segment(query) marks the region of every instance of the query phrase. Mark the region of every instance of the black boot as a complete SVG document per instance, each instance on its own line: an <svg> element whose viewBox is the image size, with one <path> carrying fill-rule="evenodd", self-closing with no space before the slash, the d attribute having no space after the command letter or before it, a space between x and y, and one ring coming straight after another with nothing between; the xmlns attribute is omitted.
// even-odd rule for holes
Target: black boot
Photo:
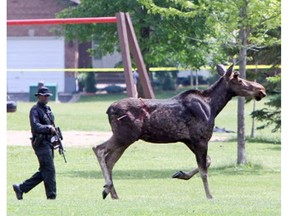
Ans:
<svg viewBox="0 0 288 216"><path fill-rule="evenodd" d="M23 193L20 188L20 185L18 184L13 184L13 188L15 192L16 196L18 200L22 200L23 198Z"/></svg>

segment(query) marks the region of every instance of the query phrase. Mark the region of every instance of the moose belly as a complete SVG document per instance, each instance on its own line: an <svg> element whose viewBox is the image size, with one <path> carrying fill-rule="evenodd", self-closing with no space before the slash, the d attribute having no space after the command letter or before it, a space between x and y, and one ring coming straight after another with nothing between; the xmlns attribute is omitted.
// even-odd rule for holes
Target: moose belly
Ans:
<svg viewBox="0 0 288 216"><path fill-rule="evenodd" d="M166 112L154 112L148 119L144 120L140 139L150 142L163 143L172 142L176 142L182 139L186 139L189 138L189 128L186 124L184 119L180 117L175 115L173 112L169 112L169 110L164 111Z"/></svg>
<svg viewBox="0 0 288 216"><path fill-rule="evenodd" d="M192 139L197 140L203 140L203 139L208 141L211 138L213 127L214 126L207 123L201 122L192 117L181 118L174 116L170 112L170 115L164 116L159 117L159 115L155 116L152 115L149 119L149 121L145 121L143 125L140 139L150 142L159 143L179 142Z"/></svg>

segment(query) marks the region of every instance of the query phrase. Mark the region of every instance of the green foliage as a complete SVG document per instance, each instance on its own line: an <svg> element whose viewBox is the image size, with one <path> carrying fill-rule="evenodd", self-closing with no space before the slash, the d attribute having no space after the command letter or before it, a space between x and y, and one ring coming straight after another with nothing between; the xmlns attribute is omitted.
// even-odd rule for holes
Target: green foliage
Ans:
<svg viewBox="0 0 288 216"><path fill-rule="evenodd" d="M194 3L186 1L159 1L163 7L171 8L172 12L174 7L178 14L167 15L160 13L152 12L146 1L124 0L120 0L116 3L112 0L100 0L96 1L90 0L83 0L80 5L66 9L59 14L60 17L94 17L113 16L120 11L127 12L130 14L144 60L147 66L170 65L180 65L186 67L199 69L202 66L208 65L208 56L213 55L213 58L220 53L212 47L210 47L208 42L211 38L211 30L205 23L207 18L198 11L202 6L198 3ZM119 50L119 42L116 25L114 24L89 24L85 25L65 25L63 34L70 40L77 39L83 41L97 41L99 44L98 48L103 55ZM190 16L181 16L181 13L188 13Z"/></svg>
<svg viewBox="0 0 288 216"><path fill-rule="evenodd" d="M79 91L81 92L85 90L86 92L91 93L95 93L97 89L96 90L96 86L95 88L96 82L95 73L91 72L81 72L80 74L79 72L77 79L78 77L78 81Z"/></svg>
<svg viewBox="0 0 288 216"><path fill-rule="evenodd" d="M199 37L199 41L205 42L204 44L202 44L203 50L207 57L211 58L212 63L218 63L225 58L225 54L231 58L238 58L238 54L240 49L243 45L239 35L241 28L245 30L247 39L250 41L246 49L249 50L257 50L280 44L280 37L270 33L279 28L281 24L281 4L280 0L267 0L263 1L253 0L249 1L243 0L236 1L230 0L216 0L193 1L193 3L189 1L176 1L172 0L168 1L147 0L139 0L147 8L149 13L155 14L159 14L164 17L179 19L184 18L190 21L195 20L200 24L198 25L193 25L193 31L196 31L196 37L200 35L198 31L200 30L204 30L205 34ZM193 36L188 36L188 31L183 34L191 38ZM206 43L209 52L206 51ZM201 56L201 50L198 50Z"/></svg>
<svg viewBox="0 0 288 216"><path fill-rule="evenodd" d="M78 83L79 91L81 92L83 91L85 86L85 82L87 78L88 73L84 72L80 72L77 77L78 81Z"/></svg>
<svg viewBox="0 0 288 216"><path fill-rule="evenodd" d="M276 75L278 76L267 78L269 84L265 87L271 91L269 92L273 92L273 97L270 97L268 102L265 103L268 107L263 108L259 110L257 110L251 113L252 117L256 119L261 122L262 122L266 123L256 129L263 129L268 126L273 125L274 125L274 127L271 132L275 132L281 129L281 75Z"/></svg>
<svg viewBox="0 0 288 216"><path fill-rule="evenodd" d="M169 91L174 91L176 88L176 83L177 75L178 71L166 71L162 72L158 71L155 75L157 85L162 89L160 90Z"/></svg>

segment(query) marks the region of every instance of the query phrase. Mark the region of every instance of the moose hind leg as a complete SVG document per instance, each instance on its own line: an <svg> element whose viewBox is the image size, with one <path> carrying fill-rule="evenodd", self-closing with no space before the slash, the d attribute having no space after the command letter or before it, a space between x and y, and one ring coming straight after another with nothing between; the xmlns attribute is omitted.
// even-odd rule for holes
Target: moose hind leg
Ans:
<svg viewBox="0 0 288 216"><path fill-rule="evenodd" d="M110 192L110 194L112 199L118 199L118 196L116 190L115 190L112 178L112 170L115 164L129 145L122 145L112 136L109 140L100 145L93 147L93 150L97 158L102 171L103 176L105 180L104 191L103 189L102 196L104 200Z"/></svg>
<svg viewBox="0 0 288 216"><path fill-rule="evenodd" d="M112 177L112 171L114 166L119 159L130 144L128 145L123 145L119 146L116 150L107 155L106 162L107 167L108 171L109 172L111 177L111 182L112 180L113 183ZM118 196L114 187L114 184L112 183L111 187L110 188L110 194L112 199L118 199ZM105 189L102 194L104 199L105 199L104 196L105 198L108 194L107 192L107 195Z"/></svg>
<svg viewBox="0 0 288 216"><path fill-rule="evenodd" d="M118 197L115 189L114 189L112 177L112 173L109 168L108 170L107 163L107 159L113 150L107 146L113 145L114 141L115 142L113 135L111 138L102 144L95 146L92 148L96 156L102 171L103 176L105 180L105 182L104 189L102 193L103 199L105 199L110 192L113 191L113 195L112 198L117 199Z"/></svg>
<svg viewBox="0 0 288 216"><path fill-rule="evenodd" d="M187 172L181 171L176 172L172 177L172 178L176 178L185 180L189 180L191 178L196 174L199 172L199 168L197 168L199 167L195 168L191 171ZM207 167L208 169L211 163L211 159L208 154L206 159Z"/></svg>
<svg viewBox="0 0 288 216"><path fill-rule="evenodd" d="M113 184L112 178L110 173L109 172L107 168L105 157L106 153L105 143L109 142L107 141L101 145L95 146L92 148L96 156L99 163L100 167L102 171L103 176L105 180L104 191L102 192L102 196L104 200L106 197L110 192L111 188Z"/></svg>

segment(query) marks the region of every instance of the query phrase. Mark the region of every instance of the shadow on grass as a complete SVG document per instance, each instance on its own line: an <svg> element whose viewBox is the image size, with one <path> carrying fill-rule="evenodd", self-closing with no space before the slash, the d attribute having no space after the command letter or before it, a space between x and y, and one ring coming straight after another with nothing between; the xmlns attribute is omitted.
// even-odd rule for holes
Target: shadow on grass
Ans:
<svg viewBox="0 0 288 216"><path fill-rule="evenodd" d="M253 175L261 175L271 173L277 173L281 171L279 171L270 169L266 169L261 165L248 163L243 165L238 165L234 164L221 166L210 169L209 168L209 173L214 176L219 175L227 175L225 176L232 175L248 175L246 176Z"/></svg>
<svg viewBox="0 0 288 216"><path fill-rule="evenodd" d="M218 167L213 168L213 167L209 168L208 172L210 176L224 175L228 176L247 175L261 175L269 173L276 173L281 172L276 170L268 170L263 168L263 166L255 164L248 164L244 165L230 165ZM115 169L113 172L113 179L127 179L125 180L134 179L144 180L147 179L168 179L173 177L171 176L180 170L173 169L162 169L156 170L158 169L148 170L150 169L145 170L141 169L137 170L119 170ZM103 179L102 172L98 170L92 171L81 171L70 171L59 173L58 174L63 176L79 178L84 178ZM191 171L186 169L182 171ZM199 173L195 175L199 177Z"/></svg>
<svg viewBox="0 0 288 216"><path fill-rule="evenodd" d="M250 142L248 143L253 143L268 144L281 145L281 141L280 137L279 139L274 138L262 137L255 137L253 138L246 136L246 141ZM237 142L237 138L232 138L227 141L231 142Z"/></svg>
<svg viewBox="0 0 288 216"><path fill-rule="evenodd" d="M116 170L116 168L113 172L113 179L158 179L171 178L172 175L175 170L167 170L169 169L161 170ZM84 178L103 179L103 176L101 171L97 170L95 171L71 171L59 173L59 175L67 176L69 177Z"/></svg>
<svg viewBox="0 0 288 216"><path fill-rule="evenodd" d="M276 145L267 149L270 149L268 150L281 151L281 145Z"/></svg>

